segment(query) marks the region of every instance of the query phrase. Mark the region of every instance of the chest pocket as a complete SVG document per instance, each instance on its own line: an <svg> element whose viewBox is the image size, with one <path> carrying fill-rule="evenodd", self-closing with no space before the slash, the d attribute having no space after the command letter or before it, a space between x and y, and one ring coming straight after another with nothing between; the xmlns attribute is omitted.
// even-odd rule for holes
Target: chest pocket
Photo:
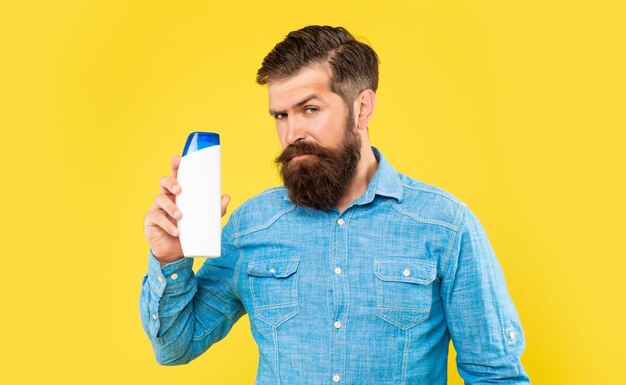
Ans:
<svg viewBox="0 0 626 385"><path fill-rule="evenodd" d="M279 260L272 260L253 262L248 264L247 271L254 311L256 317L272 326L277 327L286 321L299 313L298 292L298 276L297 271L300 258L294 256L294 258Z"/></svg>
<svg viewBox="0 0 626 385"><path fill-rule="evenodd" d="M436 266L434 262L412 258L386 258L374 260L377 301L376 313L378 317L404 330L413 327L428 318L431 309L433 282L436 276Z"/></svg>

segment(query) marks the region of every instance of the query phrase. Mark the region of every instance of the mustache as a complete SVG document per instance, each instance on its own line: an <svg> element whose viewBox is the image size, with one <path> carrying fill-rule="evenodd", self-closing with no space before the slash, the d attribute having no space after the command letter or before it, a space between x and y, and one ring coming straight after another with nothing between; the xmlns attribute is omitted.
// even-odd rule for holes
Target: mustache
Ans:
<svg viewBox="0 0 626 385"><path fill-rule="evenodd" d="M299 141L287 146L279 156L275 160L276 163L283 164L289 161L294 157L305 154L310 154L315 155L321 158L328 158L328 150L321 146L314 143L308 142Z"/></svg>

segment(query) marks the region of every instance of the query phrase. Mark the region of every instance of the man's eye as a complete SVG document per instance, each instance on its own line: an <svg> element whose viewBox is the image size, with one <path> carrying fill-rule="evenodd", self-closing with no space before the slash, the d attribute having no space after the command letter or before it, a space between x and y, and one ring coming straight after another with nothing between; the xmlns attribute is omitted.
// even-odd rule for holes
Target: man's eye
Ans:
<svg viewBox="0 0 626 385"><path fill-rule="evenodd" d="M318 111L319 109L316 107L306 107L305 110L306 111L309 113L314 113Z"/></svg>
<svg viewBox="0 0 626 385"><path fill-rule="evenodd" d="M286 114L280 113L276 114L274 116L276 120L284 119L286 116Z"/></svg>

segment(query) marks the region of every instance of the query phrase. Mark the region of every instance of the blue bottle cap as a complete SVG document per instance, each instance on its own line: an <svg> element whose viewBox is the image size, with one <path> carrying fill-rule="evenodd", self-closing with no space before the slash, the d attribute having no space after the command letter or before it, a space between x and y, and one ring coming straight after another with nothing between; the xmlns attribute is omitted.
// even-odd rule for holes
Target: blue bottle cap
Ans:
<svg viewBox="0 0 626 385"><path fill-rule="evenodd" d="M189 154L202 149L220 144L219 134L215 133L207 132L192 132L188 137L182 156Z"/></svg>

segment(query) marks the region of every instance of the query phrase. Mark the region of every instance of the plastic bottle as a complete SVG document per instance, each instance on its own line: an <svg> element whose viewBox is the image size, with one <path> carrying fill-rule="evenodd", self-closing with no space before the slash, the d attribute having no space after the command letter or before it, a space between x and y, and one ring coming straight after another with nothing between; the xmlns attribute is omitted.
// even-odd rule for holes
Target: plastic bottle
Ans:
<svg viewBox="0 0 626 385"><path fill-rule="evenodd" d="M219 257L221 253L221 183L220 160L220 143L219 134L207 132L192 132L188 137L180 162L177 177L182 190L180 194L176 195L176 205L183 215L177 224L184 257Z"/></svg>

